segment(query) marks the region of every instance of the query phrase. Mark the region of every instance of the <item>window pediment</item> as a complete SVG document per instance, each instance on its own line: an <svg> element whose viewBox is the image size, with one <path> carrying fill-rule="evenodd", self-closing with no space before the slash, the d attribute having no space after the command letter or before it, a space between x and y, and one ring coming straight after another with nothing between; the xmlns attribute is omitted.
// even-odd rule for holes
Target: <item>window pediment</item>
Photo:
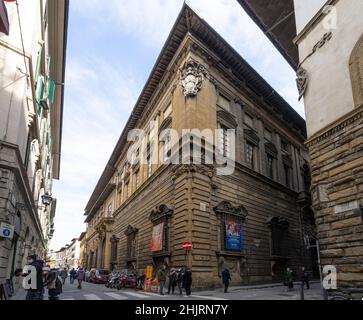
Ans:
<svg viewBox="0 0 363 320"><path fill-rule="evenodd" d="M161 132L166 129L170 128L172 124L172 118L173 117L169 116L165 118L161 124L159 128L159 136Z"/></svg>
<svg viewBox="0 0 363 320"><path fill-rule="evenodd" d="M244 129L244 134L246 139L250 142L256 145L257 147L259 144L260 138L258 136L252 129Z"/></svg>
<svg viewBox="0 0 363 320"><path fill-rule="evenodd" d="M222 123L224 125L229 128L235 128L239 125L238 124L234 116L230 113L224 110L218 110L217 112L217 116L218 122Z"/></svg>
<svg viewBox="0 0 363 320"><path fill-rule="evenodd" d="M242 219L243 221L247 217L248 213L244 206L242 205L238 206L234 206L228 201L223 201L213 208L213 209L216 214L228 214Z"/></svg>
<svg viewBox="0 0 363 320"><path fill-rule="evenodd" d="M127 236L134 234L135 234L139 231L138 230L137 228L130 225L129 224L124 233Z"/></svg>
<svg viewBox="0 0 363 320"><path fill-rule="evenodd" d="M285 230L289 227L289 223L287 219L283 217L279 216L275 216L273 217L269 217L266 221L266 223L270 229L278 228L281 229Z"/></svg>
<svg viewBox="0 0 363 320"><path fill-rule="evenodd" d="M153 222L153 223L163 219L164 218L170 217L173 213L173 210L171 206L165 204L161 204L163 205L158 206L154 209L151 212L149 216L150 221Z"/></svg>
<svg viewBox="0 0 363 320"><path fill-rule="evenodd" d="M266 142L265 144L265 148L266 152L268 152L274 156L276 157L277 153L277 149L275 145L274 144L270 142Z"/></svg>

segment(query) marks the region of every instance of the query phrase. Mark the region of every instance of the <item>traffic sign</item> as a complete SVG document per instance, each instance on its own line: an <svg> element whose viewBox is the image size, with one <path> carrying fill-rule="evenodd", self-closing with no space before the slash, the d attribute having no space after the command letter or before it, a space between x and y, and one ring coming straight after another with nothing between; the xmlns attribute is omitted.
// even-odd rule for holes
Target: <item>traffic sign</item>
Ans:
<svg viewBox="0 0 363 320"><path fill-rule="evenodd" d="M0 236L6 238L12 239L13 238L14 228L12 225L2 222L0 226Z"/></svg>
<svg viewBox="0 0 363 320"><path fill-rule="evenodd" d="M185 250L191 250L192 248L192 243L187 241L183 243L182 248Z"/></svg>

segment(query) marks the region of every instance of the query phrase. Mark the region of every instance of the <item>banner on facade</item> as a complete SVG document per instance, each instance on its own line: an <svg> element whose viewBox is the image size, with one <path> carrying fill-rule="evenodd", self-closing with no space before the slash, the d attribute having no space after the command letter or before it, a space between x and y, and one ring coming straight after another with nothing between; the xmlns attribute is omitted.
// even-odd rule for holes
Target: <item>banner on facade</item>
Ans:
<svg viewBox="0 0 363 320"><path fill-rule="evenodd" d="M242 224L238 223L234 221L225 221L225 248L229 250L236 250L241 251L243 247L242 228Z"/></svg>
<svg viewBox="0 0 363 320"><path fill-rule="evenodd" d="M151 279L153 274L153 266L151 265L147 265L146 270L146 277L147 279Z"/></svg>
<svg viewBox="0 0 363 320"><path fill-rule="evenodd" d="M164 223L160 223L160 224L154 226L153 229L152 237L151 242L151 252L159 251L162 250L163 239L163 235Z"/></svg>

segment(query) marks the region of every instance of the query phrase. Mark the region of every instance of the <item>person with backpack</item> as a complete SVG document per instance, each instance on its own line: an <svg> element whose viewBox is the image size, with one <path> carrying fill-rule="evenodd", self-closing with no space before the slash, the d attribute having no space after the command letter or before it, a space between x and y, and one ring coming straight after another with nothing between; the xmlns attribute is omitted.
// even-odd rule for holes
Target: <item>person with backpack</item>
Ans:
<svg viewBox="0 0 363 320"><path fill-rule="evenodd" d="M85 272L83 268L81 267L78 268L75 278L78 280L78 287L76 288L81 289L82 289L82 281L86 280L85 279Z"/></svg>
<svg viewBox="0 0 363 320"><path fill-rule="evenodd" d="M44 286L46 286L48 290L48 299L51 300L59 300L59 296L62 292L62 283L58 276L56 270L51 270L48 266L44 268L43 269L45 281Z"/></svg>

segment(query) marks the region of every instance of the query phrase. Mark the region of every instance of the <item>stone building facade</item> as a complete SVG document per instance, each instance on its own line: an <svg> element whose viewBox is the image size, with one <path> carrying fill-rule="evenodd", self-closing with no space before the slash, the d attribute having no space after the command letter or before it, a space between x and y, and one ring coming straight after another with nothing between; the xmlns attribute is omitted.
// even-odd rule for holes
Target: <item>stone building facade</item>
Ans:
<svg viewBox="0 0 363 320"><path fill-rule="evenodd" d="M363 2L358 0L347 1L339 0L270 0L266 1L238 0L256 22L269 36L272 41L297 72L298 88L305 105L308 138L306 142L310 154L311 164L313 209L315 214L322 266L333 266L337 272L337 289L353 295L357 298L362 298L363 276L363 196L362 175L363 165L362 158L363 64L363 21L360 14L363 9ZM295 12L273 29L270 7L274 9L274 23L287 14L286 7Z"/></svg>
<svg viewBox="0 0 363 320"><path fill-rule="evenodd" d="M220 285L220 272L227 265L231 270L233 284L281 281L283 269L289 264L297 273L302 265L312 269L316 260L315 252L306 247L303 236L305 228L310 228L314 223L309 206L309 164L304 142L306 137L305 122L207 23L200 18L185 4L155 65L127 124L90 198L85 210L87 226L84 248L86 267L113 269L133 268L142 271L151 263L155 270L163 264L173 267L190 266L193 273L193 286L198 287L214 287ZM213 130L219 129L211 145L207 139L182 140L184 129ZM146 133L143 139L145 148L139 147L126 139L133 128L143 128ZM202 162L188 162L182 151L189 146L195 150L201 147ZM219 156L234 165L234 170L223 176L218 170L224 166L218 163ZM192 243L193 249L187 252L181 247L186 240ZM215 150L215 157L212 163L206 161L208 152ZM174 129L178 137L164 133L166 129ZM132 162L128 161L127 153L132 156ZM174 164L175 159L184 160Z"/></svg>
<svg viewBox="0 0 363 320"><path fill-rule="evenodd" d="M6 282L15 289L20 286L19 279L13 277L14 270L25 266L27 254L36 254L45 260L48 244L54 232L53 221L57 202L52 192L52 181L59 178L60 153L65 59L65 50L67 23L68 1L54 1L20 0L16 2L1 3L2 17L7 16L8 26L6 34L0 33L0 166L0 223L10 225L14 230L13 237L0 236L0 283ZM53 195L53 201L49 204L42 203L45 195Z"/></svg>

